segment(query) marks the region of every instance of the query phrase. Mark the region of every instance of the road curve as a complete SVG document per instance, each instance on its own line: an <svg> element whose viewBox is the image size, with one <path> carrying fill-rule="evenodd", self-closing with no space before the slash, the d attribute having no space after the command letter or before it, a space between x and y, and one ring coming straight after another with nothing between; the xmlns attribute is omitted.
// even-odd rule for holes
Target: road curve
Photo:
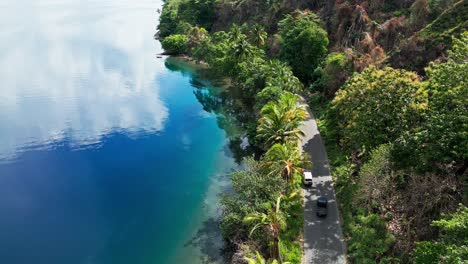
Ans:
<svg viewBox="0 0 468 264"><path fill-rule="evenodd" d="M304 251L303 264L324 264L331 263L342 264L346 263L346 248L341 227L341 219L339 215L338 207L325 146L318 130L316 121L308 105L302 99L301 104L305 106L310 116L301 127L305 134L302 140L301 146L303 151L309 154L312 162L313 186L304 190ZM321 196L328 198L328 216L325 218L320 218L316 216L316 199Z"/></svg>

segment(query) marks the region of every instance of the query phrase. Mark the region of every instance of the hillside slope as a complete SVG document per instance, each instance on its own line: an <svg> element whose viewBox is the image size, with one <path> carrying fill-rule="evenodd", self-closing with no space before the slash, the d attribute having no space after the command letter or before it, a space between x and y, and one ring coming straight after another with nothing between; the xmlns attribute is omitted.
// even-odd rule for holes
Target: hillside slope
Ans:
<svg viewBox="0 0 468 264"><path fill-rule="evenodd" d="M353 0L321 1L292 0L276 1L238 0L168 0L161 15L160 34L164 48L173 53L180 53L207 64L212 75L230 77L230 87L223 101L217 103L244 131L241 137L233 138L231 147L239 151L239 143L248 137L248 147L240 152L254 155L257 161L232 179L237 192L222 202L224 237L234 251L233 263L243 263L243 256L260 259L260 253L269 258L299 263L301 238L300 224L303 216L297 209L297 200L277 216L272 209L272 200L288 197L298 188L297 181L307 158L298 153L296 141L301 134L300 125L306 118L302 110L296 108L294 94L300 94L306 99L314 112L320 132L325 141L343 219L343 231L348 247L348 260L352 263L462 263L468 259L468 194L466 190L468 175L468 12L466 0L380 0L358 1ZM249 234L250 223L243 222L253 211L272 221L265 225L263 234ZM271 164L286 165L284 171L273 168Z"/></svg>

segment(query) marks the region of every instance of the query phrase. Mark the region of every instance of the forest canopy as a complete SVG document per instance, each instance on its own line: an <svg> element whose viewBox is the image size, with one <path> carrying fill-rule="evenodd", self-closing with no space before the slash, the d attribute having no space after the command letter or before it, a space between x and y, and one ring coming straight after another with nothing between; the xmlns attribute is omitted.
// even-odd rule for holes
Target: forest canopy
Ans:
<svg viewBox="0 0 468 264"><path fill-rule="evenodd" d="M343 222L343 229L348 248L347 256L349 263L462 263L468 259L467 191L468 167L468 6L465 0L345 1L166 0L160 19L159 32L165 50L175 54L184 54L198 63L205 63L213 76L229 79L226 111L244 130L249 143L250 156L244 160L245 169L232 174L234 193L221 198L222 213L221 230L232 251L232 263L273 263L280 262L301 263L302 250L303 209L300 184L302 169L310 167L309 159L297 146L302 135L301 124L309 114L299 105L299 98L305 99L313 112L326 145Z"/></svg>

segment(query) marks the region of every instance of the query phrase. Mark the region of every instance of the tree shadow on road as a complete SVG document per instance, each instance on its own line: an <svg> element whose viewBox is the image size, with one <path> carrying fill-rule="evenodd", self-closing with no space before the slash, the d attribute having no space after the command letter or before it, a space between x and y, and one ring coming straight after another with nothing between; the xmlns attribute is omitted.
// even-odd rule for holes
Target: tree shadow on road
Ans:
<svg viewBox="0 0 468 264"><path fill-rule="evenodd" d="M331 183L327 183L323 184L319 183L314 189L307 193L306 199L311 199L305 205L304 211L305 215L305 221L304 223L305 233L304 249L311 251L314 263L338 263L344 258L342 244L343 244L338 212L337 211L337 205ZM316 216L316 199L321 196L328 197L328 213L327 217L323 218ZM306 256L309 258L312 256Z"/></svg>
<svg viewBox="0 0 468 264"><path fill-rule="evenodd" d="M322 139L319 134L315 134L303 147L304 152L309 153L313 164L312 171L314 184L312 188L306 189L304 193L305 197L304 213L305 217L304 222L304 239L305 263L345 263L345 249L338 210L338 206L335 194L325 147ZM316 203L318 197L326 197L328 200L328 215L324 218L319 218L316 214Z"/></svg>
<svg viewBox="0 0 468 264"><path fill-rule="evenodd" d="M313 176L330 176L330 168L326 151L323 140L319 134L317 134L303 145L303 151L311 156L311 160L313 164L312 171Z"/></svg>

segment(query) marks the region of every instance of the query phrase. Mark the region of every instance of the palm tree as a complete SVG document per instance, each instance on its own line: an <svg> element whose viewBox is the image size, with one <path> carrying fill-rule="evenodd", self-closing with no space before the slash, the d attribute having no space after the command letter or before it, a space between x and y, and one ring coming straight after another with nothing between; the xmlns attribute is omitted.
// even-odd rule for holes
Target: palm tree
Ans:
<svg viewBox="0 0 468 264"><path fill-rule="evenodd" d="M303 121L307 118L308 114L304 107L297 104L297 96L287 92L282 95L279 100L278 103L270 102L261 109L262 116L259 120L259 125L257 129L257 136L261 139L263 139L267 148L272 145L278 143L296 142L305 134L299 127Z"/></svg>
<svg viewBox="0 0 468 264"><path fill-rule="evenodd" d="M311 163L306 156L302 155L297 144L289 143L284 144L276 144L271 147L267 152L264 157L264 166L270 170L269 174L277 173L282 175L282 177L292 184L294 179L292 176L297 173L301 173L304 167L310 167Z"/></svg>
<svg viewBox="0 0 468 264"><path fill-rule="evenodd" d="M305 133L300 129L296 123L290 120L288 112L284 111L281 107L274 103L270 102L262 108L262 116L259 120L259 125L257 128L257 136L264 141L265 148L277 143L284 143L299 139Z"/></svg>
<svg viewBox="0 0 468 264"><path fill-rule="evenodd" d="M251 32L250 33L252 41L258 47L263 47L267 38L268 34L267 33L261 25L257 24L256 23L253 27Z"/></svg>
<svg viewBox="0 0 468 264"><path fill-rule="evenodd" d="M243 35L242 30L240 26L236 24L233 24L230 29L229 34L228 32L228 37L231 42L237 42Z"/></svg>
<svg viewBox="0 0 468 264"><path fill-rule="evenodd" d="M286 228L286 218L281 209L281 204L282 194L277 199L274 206L270 203L266 204L266 213L260 212L251 213L244 218L244 224L255 224L251 230L249 235L251 236L258 228L263 227L273 242L273 246L271 248L271 255L276 258L277 257L279 258L281 264L280 245L279 243L280 239L280 232Z"/></svg>
<svg viewBox="0 0 468 264"><path fill-rule="evenodd" d="M232 50L234 57L237 61L241 61L245 58L253 54L254 50L253 51L253 46L249 43L244 35L241 35L232 45Z"/></svg>
<svg viewBox="0 0 468 264"><path fill-rule="evenodd" d="M273 86L280 87L284 90L293 93L299 93L303 88L302 84L297 77L295 77L290 67L286 64L277 60L272 60L267 63L266 67L268 71L266 81L266 86Z"/></svg>

